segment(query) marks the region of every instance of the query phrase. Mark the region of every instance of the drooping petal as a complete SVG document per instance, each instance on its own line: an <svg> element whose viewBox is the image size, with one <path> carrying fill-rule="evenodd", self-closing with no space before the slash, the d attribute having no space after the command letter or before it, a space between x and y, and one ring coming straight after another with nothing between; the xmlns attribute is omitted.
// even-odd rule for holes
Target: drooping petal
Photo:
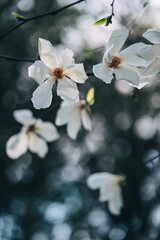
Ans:
<svg viewBox="0 0 160 240"><path fill-rule="evenodd" d="M131 85L139 89L143 88L145 86L150 83L150 79L147 77L140 76L139 82L138 86L137 86L130 84Z"/></svg>
<svg viewBox="0 0 160 240"><path fill-rule="evenodd" d="M57 95L61 97L63 100L70 101L79 101L79 92L76 84L73 80L69 79L66 77L62 78L64 79L60 79L58 80L57 91Z"/></svg>
<svg viewBox="0 0 160 240"><path fill-rule="evenodd" d="M98 188L100 188L105 185L106 186L110 186L111 184L111 187L113 183L113 179L115 181L113 176L115 175L112 174L103 172L101 173L96 173L92 174L88 177L87 182L88 187L94 190Z"/></svg>
<svg viewBox="0 0 160 240"><path fill-rule="evenodd" d="M108 201L111 199L112 199L113 195L113 190L115 182L114 184L114 182L110 182L110 184L104 184L104 185L100 187L100 190L99 199L101 202Z"/></svg>
<svg viewBox="0 0 160 240"><path fill-rule="evenodd" d="M142 43L137 43L135 44L134 44L125 49L119 53L118 57L122 60L122 62L136 66L140 66L142 67L147 65L147 61L142 58L137 56L136 54L138 51L146 46L146 44Z"/></svg>
<svg viewBox="0 0 160 240"><path fill-rule="evenodd" d="M94 65L93 68L93 72L96 77L102 80L106 83L111 83L111 81L113 78L112 72L111 68L110 68L106 65L103 63L99 63L101 64Z"/></svg>
<svg viewBox="0 0 160 240"><path fill-rule="evenodd" d="M27 151L28 145L28 135L26 133L22 132L22 133L17 134L13 136L10 138L9 139L6 144L6 152L9 157L13 159L19 158L22 155Z"/></svg>
<svg viewBox="0 0 160 240"><path fill-rule="evenodd" d="M44 158L48 151L48 147L46 143L43 139L39 137L34 133L29 133L29 149L31 152L36 153L39 157Z"/></svg>
<svg viewBox="0 0 160 240"><path fill-rule="evenodd" d="M67 69L67 68L72 66L73 64L74 66L75 60L74 62L73 55L74 55L72 50L68 49L65 49L62 53L59 60L59 66L63 67L63 69Z"/></svg>
<svg viewBox="0 0 160 240"><path fill-rule="evenodd" d="M13 115L16 121L23 125L33 124L35 122L35 118L34 120L33 115L31 111L27 109L20 109L22 110L17 110L13 112Z"/></svg>
<svg viewBox="0 0 160 240"><path fill-rule="evenodd" d="M142 76L151 76L156 74L160 72L160 58L156 59L154 59L145 70L142 74Z"/></svg>
<svg viewBox="0 0 160 240"><path fill-rule="evenodd" d="M39 118L36 122L36 133L45 139L46 141L51 142L59 138L59 134L55 126L50 122L44 122L40 119Z"/></svg>
<svg viewBox="0 0 160 240"><path fill-rule="evenodd" d="M136 55L137 55L144 59L148 61L152 61L155 57L156 58L160 57L160 45L150 45L146 46L137 52Z"/></svg>
<svg viewBox="0 0 160 240"><path fill-rule="evenodd" d="M117 56L120 50L124 44L129 34L129 30L125 29L120 29L116 30L112 33L107 45L107 49L111 47L109 46L113 46L111 45L114 44L113 48L111 49L110 54L113 56Z"/></svg>
<svg viewBox="0 0 160 240"><path fill-rule="evenodd" d="M122 193L121 191L120 182L124 180L125 179L121 176L116 175L108 173L97 173L90 175L87 180L87 186L94 190L95 189L100 188L100 201L109 201L109 209L111 212L111 213L116 215L120 214L120 210L123 205Z"/></svg>
<svg viewBox="0 0 160 240"><path fill-rule="evenodd" d="M75 140L79 131L79 130L81 126L80 110L78 109L74 111L74 115L73 115L71 120L69 122L67 126L67 132L70 138L74 139Z"/></svg>
<svg viewBox="0 0 160 240"><path fill-rule="evenodd" d="M83 123L84 128L90 131L91 131L92 127L92 121L87 111L85 109L81 111L82 125Z"/></svg>
<svg viewBox="0 0 160 240"><path fill-rule="evenodd" d="M33 104L36 109L46 108L49 107L52 101L52 87L54 83L53 79L51 78L50 78L47 80L36 89L33 94L32 99L31 99Z"/></svg>
<svg viewBox="0 0 160 240"><path fill-rule="evenodd" d="M115 73L117 81L118 80L125 80L136 86L138 86L140 77L140 75L137 68L136 67L125 64L120 64L118 68L115 69Z"/></svg>
<svg viewBox="0 0 160 240"><path fill-rule="evenodd" d="M115 186L113 190L112 188L113 193L112 198L109 202L108 205L110 212L115 215L120 215L121 209L123 206L123 201L122 194L120 186Z"/></svg>
<svg viewBox="0 0 160 240"><path fill-rule="evenodd" d="M36 61L35 63L30 66L29 65L28 71L29 77L30 77L38 83L39 85L43 83L46 79L50 77L51 75L52 70L45 65L42 61Z"/></svg>
<svg viewBox="0 0 160 240"><path fill-rule="evenodd" d="M144 36L142 37L146 38L146 39L154 44L160 44L160 29L150 29L142 35Z"/></svg>
<svg viewBox="0 0 160 240"><path fill-rule="evenodd" d="M63 101L60 108L57 112L56 120L55 122L57 126L60 126L65 124L69 122L72 118L74 114L74 112L77 107L77 103L73 102L71 102Z"/></svg>
<svg viewBox="0 0 160 240"><path fill-rule="evenodd" d="M72 67L74 68L70 68L64 71L64 74L70 78L74 81L78 83L84 83L88 77L87 76L85 72L83 64L76 64Z"/></svg>
<svg viewBox="0 0 160 240"><path fill-rule="evenodd" d="M40 58L48 68L53 69L57 67L58 65L58 60L56 54L52 45L50 42L50 41L40 38L39 37L38 46L38 47Z"/></svg>

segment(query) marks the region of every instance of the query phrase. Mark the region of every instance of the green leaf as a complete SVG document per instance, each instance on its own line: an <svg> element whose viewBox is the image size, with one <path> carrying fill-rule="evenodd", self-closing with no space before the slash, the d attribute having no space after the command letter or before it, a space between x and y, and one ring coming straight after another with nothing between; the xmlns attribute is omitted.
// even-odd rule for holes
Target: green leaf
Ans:
<svg viewBox="0 0 160 240"><path fill-rule="evenodd" d="M95 96L94 92L94 88L90 88L87 94L87 98L86 98L89 105L93 105L95 101L94 94Z"/></svg>
<svg viewBox="0 0 160 240"><path fill-rule="evenodd" d="M24 21L25 19L23 16L18 14L14 12L12 12L12 14L16 20L20 21Z"/></svg>
<svg viewBox="0 0 160 240"><path fill-rule="evenodd" d="M107 26L112 23L112 15L109 16L104 18L100 20L93 24L95 26L96 26L100 25L105 24L105 26Z"/></svg>
<svg viewBox="0 0 160 240"><path fill-rule="evenodd" d="M131 93L130 96L136 103L139 99L139 96L135 93Z"/></svg>
<svg viewBox="0 0 160 240"><path fill-rule="evenodd" d="M101 25L107 23L107 17L101 19L100 20L93 24L93 26L96 26Z"/></svg>
<svg viewBox="0 0 160 240"><path fill-rule="evenodd" d="M84 52L86 52L86 55L87 59L93 59L94 55L93 51L89 49L88 49Z"/></svg>

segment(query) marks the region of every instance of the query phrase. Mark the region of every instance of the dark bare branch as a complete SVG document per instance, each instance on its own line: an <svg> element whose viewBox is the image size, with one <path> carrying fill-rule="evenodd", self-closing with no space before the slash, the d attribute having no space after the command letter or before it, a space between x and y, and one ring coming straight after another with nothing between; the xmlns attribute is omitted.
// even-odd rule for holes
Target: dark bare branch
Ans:
<svg viewBox="0 0 160 240"><path fill-rule="evenodd" d="M0 40L1 40L9 34L18 28L22 25L30 21L34 20L48 16L54 16L59 13L65 10L66 9L71 7L84 1L86 0L79 0L75 2L67 5L57 10L51 11L47 13L42 14L26 19L25 17L23 21L22 19L21 22L6 32L4 34L0 35Z"/></svg>

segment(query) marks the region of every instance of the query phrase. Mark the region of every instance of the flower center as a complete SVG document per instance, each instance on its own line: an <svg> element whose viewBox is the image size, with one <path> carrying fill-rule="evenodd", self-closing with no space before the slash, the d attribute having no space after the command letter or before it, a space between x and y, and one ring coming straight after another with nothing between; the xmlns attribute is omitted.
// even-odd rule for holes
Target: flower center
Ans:
<svg viewBox="0 0 160 240"><path fill-rule="evenodd" d="M27 132L30 133L28 132L33 132L31 133L35 132L36 128L34 124L33 124L29 126L28 127Z"/></svg>
<svg viewBox="0 0 160 240"><path fill-rule="evenodd" d="M126 179L125 176L120 176L118 180L116 181L116 185L121 186L123 185Z"/></svg>
<svg viewBox="0 0 160 240"><path fill-rule="evenodd" d="M78 106L81 111L86 108L86 102L82 100L82 102L81 100L78 104Z"/></svg>
<svg viewBox="0 0 160 240"><path fill-rule="evenodd" d="M63 78L64 74L63 68L59 67L58 67L54 69L52 73L52 74L55 79L59 79Z"/></svg>
<svg viewBox="0 0 160 240"><path fill-rule="evenodd" d="M109 61L108 66L108 67L115 68L117 68L120 63L121 63L121 59L115 56L114 56L111 63Z"/></svg>

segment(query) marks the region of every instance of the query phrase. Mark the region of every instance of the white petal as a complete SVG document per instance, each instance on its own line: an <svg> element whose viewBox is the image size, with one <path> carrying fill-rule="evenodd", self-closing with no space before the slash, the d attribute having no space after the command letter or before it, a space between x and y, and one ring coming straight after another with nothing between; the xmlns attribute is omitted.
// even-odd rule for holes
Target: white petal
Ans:
<svg viewBox="0 0 160 240"><path fill-rule="evenodd" d="M100 188L104 186L112 186L113 184L114 181L115 183L115 175L109 173L101 172L103 173L98 173L92 174L88 177L87 182L88 187L94 190L98 188Z"/></svg>
<svg viewBox="0 0 160 240"><path fill-rule="evenodd" d="M110 53L114 45L113 43L111 46L107 48L106 52L104 54L103 58L103 62L106 66L108 63L108 62L112 62L113 57Z"/></svg>
<svg viewBox="0 0 160 240"><path fill-rule="evenodd" d="M134 44L130 46L124 50L120 52L118 57L124 62L127 62L125 63L130 64L136 66L144 66L144 68L147 64L147 61L143 59L142 58L137 56L136 54L138 51L146 46L146 44L142 43L137 43L135 44Z"/></svg>
<svg viewBox="0 0 160 240"><path fill-rule="evenodd" d="M26 109L20 109L22 110L17 110L13 112L13 117L14 115L15 120L23 125L33 124L35 122L35 118L34 120L33 115L31 111Z"/></svg>
<svg viewBox="0 0 160 240"><path fill-rule="evenodd" d="M74 114L74 112L77 107L77 103L73 102L69 102L66 101L62 102L60 109L57 112L56 121L56 125L59 126L63 125L69 122L73 116Z"/></svg>
<svg viewBox="0 0 160 240"><path fill-rule="evenodd" d="M64 71L64 74L70 78L74 81L78 83L85 83L86 79L88 78L85 72L83 64L75 64L73 68L68 69Z"/></svg>
<svg viewBox="0 0 160 240"><path fill-rule="evenodd" d="M77 109L74 111L74 115L73 115L71 120L70 121L67 126L67 132L69 136L70 137L75 140L79 131L79 130L81 126L80 111L81 110Z"/></svg>
<svg viewBox="0 0 160 240"><path fill-rule="evenodd" d="M28 135L26 133L22 132L22 133L17 134L13 136L10 138L9 139L6 144L6 152L9 157L13 159L19 158L22 155L27 151L28 145Z"/></svg>
<svg viewBox="0 0 160 240"><path fill-rule="evenodd" d="M100 187L100 192L99 199L101 202L108 201L111 199L112 199L113 195L113 191L114 185L116 183L112 182L110 184L106 184L106 186L104 183L104 185Z"/></svg>
<svg viewBox="0 0 160 240"><path fill-rule="evenodd" d="M150 83L150 79L147 77L140 76L139 82L138 86L137 86L130 84L131 85L139 89L143 88L145 86Z"/></svg>
<svg viewBox="0 0 160 240"><path fill-rule="evenodd" d="M124 44L128 36L129 32L127 29L120 29L113 31L113 32L108 42L107 47L108 48L110 48L111 45L114 44L113 48L111 49L110 54L113 56L117 56L120 50Z"/></svg>
<svg viewBox="0 0 160 240"><path fill-rule="evenodd" d="M93 72L96 77L102 80L106 83L111 83L111 81L113 78L112 72L111 68L110 68L106 65L103 63L99 63L101 64L94 65L93 68Z"/></svg>
<svg viewBox="0 0 160 240"><path fill-rule="evenodd" d="M62 53L60 57L59 64L59 66L63 67L65 69L73 65L74 65L75 62L73 58L73 51L69 49L65 49Z"/></svg>
<svg viewBox="0 0 160 240"><path fill-rule="evenodd" d="M35 63L30 66L29 65L28 71L29 77L30 77L36 81L39 85L43 83L45 80L51 76L51 69L46 66L42 61L36 61Z"/></svg>
<svg viewBox="0 0 160 240"><path fill-rule="evenodd" d="M160 44L160 29L149 29L148 31L143 34L143 37L150 41L151 42L155 44Z"/></svg>
<svg viewBox="0 0 160 240"><path fill-rule="evenodd" d="M108 206L111 213L115 215L120 215L121 208L123 207L123 203L122 194L120 186L116 186L114 187L116 188L112 189L113 193L112 199L109 202Z"/></svg>
<svg viewBox="0 0 160 240"><path fill-rule="evenodd" d="M142 75L143 76L151 76L156 74L160 72L160 58L158 59L154 59L145 70Z"/></svg>
<svg viewBox="0 0 160 240"><path fill-rule="evenodd" d="M137 52L136 55L137 55L143 58L148 61L152 61L155 57L156 58L160 57L160 45L150 45L146 46Z"/></svg>
<svg viewBox="0 0 160 240"><path fill-rule="evenodd" d="M29 150L34 153L37 153L39 157L44 158L46 154L48 151L48 147L46 143L43 139L39 137L34 133L30 133L29 136Z"/></svg>
<svg viewBox="0 0 160 240"><path fill-rule="evenodd" d="M65 77L63 79L59 79L58 81L57 90L57 95L61 97L63 100L70 101L79 101L79 93L76 83L72 80Z"/></svg>
<svg viewBox="0 0 160 240"><path fill-rule="evenodd" d="M55 126L50 122L44 122L41 120L39 118L36 122L36 133L45 139L46 141L51 142L59 138L59 135Z"/></svg>
<svg viewBox="0 0 160 240"><path fill-rule="evenodd" d="M92 127L92 121L87 111L85 109L81 111L82 125L83 123L84 128L90 131L91 131Z"/></svg>
<svg viewBox="0 0 160 240"><path fill-rule="evenodd" d="M58 62L56 54L52 45L50 42L50 41L40 38L39 37L38 46L40 58L44 63L45 65L51 69L53 69L58 66Z"/></svg>
<svg viewBox="0 0 160 240"><path fill-rule="evenodd" d="M50 78L47 80L36 89L33 94L32 99L31 99L33 104L36 109L46 108L50 106L52 101L52 87L54 83L53 79L51 78Z"/></svg>
<svg viewBox="0 0 160 240"><path fill-rule="evenodd" d="M115 73L117 81L118 80L125 80L129 82L134 85L138 86L140 77L140 75L137 68L136 67L125 64L120 64L118 68L115 68Z"/></svg>

